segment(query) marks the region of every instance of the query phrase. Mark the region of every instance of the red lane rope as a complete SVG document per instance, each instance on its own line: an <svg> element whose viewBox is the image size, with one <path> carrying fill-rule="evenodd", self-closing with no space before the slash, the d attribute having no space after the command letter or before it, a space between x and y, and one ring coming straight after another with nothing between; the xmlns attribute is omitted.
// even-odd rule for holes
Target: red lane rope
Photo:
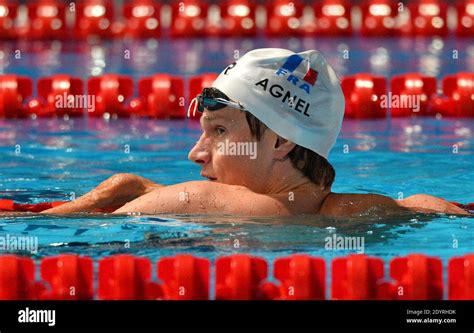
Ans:
<svg viewBox="0 0 474 333"><path fill-rule="evenodd" d="M135 80L130 76L110 73L85 79L64 74L41 77L34 81L31 77L8 74L0 75L0 98L5 102L0 105L0 118L57 117L101 117L113 115L119 117L146 117L156 119L186 119L185 105L216 79L218 73L204 73L187 78L183 76L158 73ZM395 117L408 117L414 115L412 107L396 107L395 103L386 106L379 102L387 93L386 87L390 84L390 91L396 96L429 96L420 106L417 116L474 117L472 94L472 84L474 80L474 72L457 72L440 78L414 73L391 76L391 78L367 73L356 73L341 77L341 85L346 101L345 118L364 119ZM436 93L437 83L444 88L442 92ZM422 90L412 84L416 81L423 85ZM359 85L362 81L372 83L369 85ZM200 114L189 117L193 119L199 119ZM82 101L86 97L88 101L86 107ZM96 96L93 103L88 96ZM35 85L37 93L33 94ZM4 87L16 87L11 89ZM182 103L183 99L188 102Z"/></svg>
<svg viewBox="0 0 474 333"><path fill-rule="evenodd" d="M0 199L0 211L6 211L29 212L41 212L48 209L59 206L67 202L61 201L45 202L33 204L24 204L16 203L12 200L8 199Z"/></svg>
<svg viewBox="0 0 474 333"><path fill-rule="evenodd" d="M384 269L385 263L382 258L360 254L354 254L327 260L323 258L300 254L277 258L273 262L264 258L245 254L236 254L218 257L213 261L187 254L159 258L157 262L152 262L149 258L125 254L109 256L98 259L96 269L92 257L72 255L49 256L35 262L32 258L13 255L0 255L0 300L29 299L79 300L84 299L117 300L135 299L150 300L210 300L210 287L215 287L215 300L321 300L326 299L339 300L440 300L444 298L452 300L474 300L474 254L470 253L457 257L452 257L445 263L438 257L415 254L391 258L388 269ZM273 267L273 280L269 274L269 267ZM442 278L445 271L448 283ZM211 267L215 272L215 278L211 274ZM40 277L35 273L39 269ZM330 282L325 278L331 276ZM70 292L73 286L75 293Z"/></svg>
<svg viewBox="0 0 474 333"><path fill-rule="evenodd" d="M474 211L474 203L470 203L464 204L456 202L450 202L453 204L463 209L470 211Z"/></svg>

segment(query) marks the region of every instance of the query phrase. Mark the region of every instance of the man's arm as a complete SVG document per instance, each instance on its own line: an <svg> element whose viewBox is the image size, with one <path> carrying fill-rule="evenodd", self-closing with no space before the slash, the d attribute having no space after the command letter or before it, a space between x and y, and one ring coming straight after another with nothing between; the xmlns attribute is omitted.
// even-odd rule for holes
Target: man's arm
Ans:
<svg viewBox="0 0 474 333"><path fill-rule="evenodd" d="M47 214L61 214L85 212L111 212L122 206L128 202L133 200L163 185L157 184L145 178L136 175L123 173L113 175L89 192L73 201L64 204L60 206L49 209L41 212Z"/></svg>
<svg viewBox="0 0 474 333"><path fill-rule="evenodd" d="M139 212L147 214L172 213L202 214L216 213L246 215L289 215L288 208L279 201L271 197L253 192L245 187L241 186L237 186L207 181L192 181L159 188L155 189L151 192L135 200L128 203L114 212L114 214L122 213Z"/></svg>
<svg viewBox="0 0 474 333"><path fill-rule="evenodd" d="M422 194L417 194L401 200L396 200L389 197L375 194L347 194L331 193L324 202L320 211L323 215L339 217L347 217L365 213L372 209L378 209L379 212L394 213L413 212L454 214L463 215L470 215L469 213L453 204L443 199L428 195Z"/></svg>
<svg viewBox="0 0 474 333"><path fill-rule="evenodd" d="M415 211L436 212L448 214L471 215L470 213L463 209L455 205L444 199L424 194L417 194L409 197L405 199L397 201L398 205Z"/></svg>

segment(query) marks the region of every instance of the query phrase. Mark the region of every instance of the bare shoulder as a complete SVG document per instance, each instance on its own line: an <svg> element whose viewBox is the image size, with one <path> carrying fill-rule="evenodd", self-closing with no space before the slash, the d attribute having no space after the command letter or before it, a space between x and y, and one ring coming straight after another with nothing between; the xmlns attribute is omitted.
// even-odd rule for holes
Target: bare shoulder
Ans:
<svg viewBox="0 0 474 333"><path fill-rule="evenodd" d="M269 196L256 193L243 186L231 185L208 181L192 181L158 188L147 194L135 200L128 203L113 213L138 212L154 214L161 213L216 213L250 215L280 215L285 213L285 207L277 200Z"/></svg>
<svg viewBox="0 0 474 333"><path fill-rule="evenodd" d="M381 207L393 209L397 209L402 208L396 200L386 196L375 194L363 194L341 193L337 193L331 192L325 199L319 212L320 214L329 216L340 217L350 216L366 212L373 207Z"/></svg>
<svg viewBox="0 0 474 333"><path fill-rule="evenodd" d="M186 194L189 199L189 195L197 197L209 197L211 198L219 196L231 195L238 198L251 196L257 194L252 191L246 187L237 185L232 185L209 181L191 181L168 186L166 188L169 191L176 192L181 195ZM153 191L154 192L162 192L164 188L160 188Z"/></svg>

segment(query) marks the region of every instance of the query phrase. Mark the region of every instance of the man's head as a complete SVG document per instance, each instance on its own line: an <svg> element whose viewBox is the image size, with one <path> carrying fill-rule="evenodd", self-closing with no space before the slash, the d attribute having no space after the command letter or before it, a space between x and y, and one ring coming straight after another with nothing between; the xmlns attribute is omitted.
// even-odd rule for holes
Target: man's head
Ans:
<svg viewBox="0 0 474 333"><path fill-rule="evenodd" d="M338 78L323 57L316 51L308 51L298 54L282 49L258 49L250 52L224 70L213 84L213 89L206 89L199 101L203 115L201 119L203 133L200 139L189 155L190 159L202 165L202 174L223 183L241 185L262 193L275 191L286 182L299 182L305 180L316 184L326 189L330 187L334 179L334 170L327 160L327 155L335 140L340 129L344 108L344 101Z"/></svg>

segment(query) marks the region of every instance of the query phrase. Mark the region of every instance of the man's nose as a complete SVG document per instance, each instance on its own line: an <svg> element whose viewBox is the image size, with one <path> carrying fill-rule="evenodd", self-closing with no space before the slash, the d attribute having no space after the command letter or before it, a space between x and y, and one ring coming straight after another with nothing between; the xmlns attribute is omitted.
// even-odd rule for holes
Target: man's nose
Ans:
<svg viewBox="0 0 474 333"><path fill-rule="evenodd" d="M188 155L188 159L200 165L209 163L211 159L210 145L209 138L204 137L204 135L202 135L195 145L190 151Z"/></svg>

